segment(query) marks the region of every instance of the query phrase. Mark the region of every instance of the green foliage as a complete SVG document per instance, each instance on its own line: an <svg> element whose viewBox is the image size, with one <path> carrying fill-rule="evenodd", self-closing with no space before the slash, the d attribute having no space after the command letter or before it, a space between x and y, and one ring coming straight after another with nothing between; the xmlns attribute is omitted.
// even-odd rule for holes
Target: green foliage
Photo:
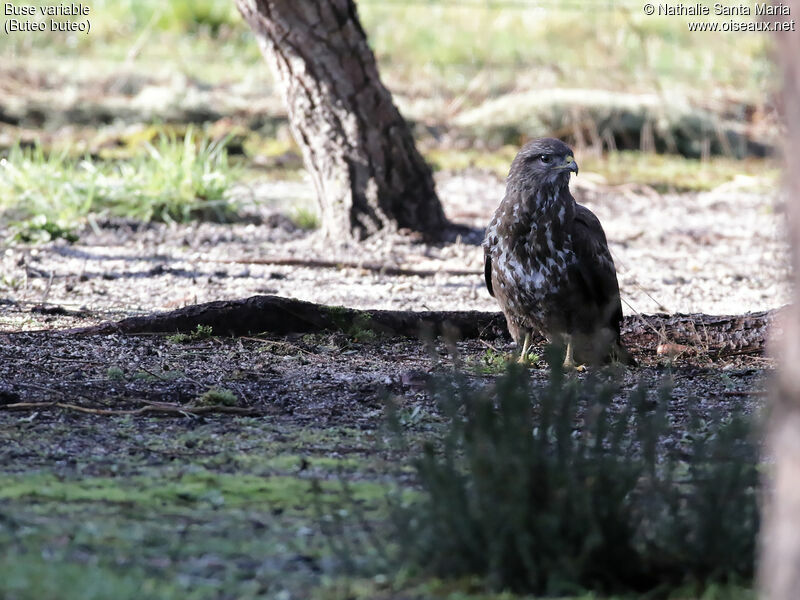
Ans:
<svg viewBox="0 0 800 600"><path fill-rule="evenodd" d="M642 11L597 4L591 0L577 0L569 3L519 2L462 2L440 1L409 3L361 0L358 4L361 17L375 51L384 68L418 81L421 76L435 79L439 87L468 85L481 78L464 100L468 103L475 98L525 86L575 87L577 81L585 88L619 89L653 85L653 80L670 89L693 90L704 79L748 93L757 93L769 80L768 41L758 36L723 39L693 35L682 22L647 17Z"/></svg>
<svg viewBox="0 0 800 600"><path fill-rule="evenodd" d="M140 30L150 25L162 31L181 33L207 31L213 35L217 35L223 27L242 26L242 20L233 2L225 0L170 0L170 2L159 2L155 0L96 0L91 7L100 20L101 31L111 25L105 21L115 19L134 30Z"/></svg>
<svg viewBox="0 0 800 600"><path fill-rule="evenodd" d="M712 157L707 160L694 159L665 154L659 154L630 151L608 153L602 157L587 155L581 159L581 177L585 171L598 173L611 185L638 183L648 185L661 192L707 191L737 179L740 186L747 184L751 189L770 189L779 179L780 168L774 161L754 159L743 160L721 157Z"/></svg>
<svg viewBox="0 0 800 600"><path fill-rule="evenodd" d="M347 330L347 334L352 337L354 341L366 343L373 342L378 337L378 333L375 329L372 323L372 318L368 311L359 311L353 319L352 324Z"/></svg>
<svg viewBox="0 0 800 600"><path fill-rule="evenodd" d="M144 144L144 151L129 161L99 162L72 159L66 151L46 153L42 147L23 148L18 145L10 149L7 158L0 160L0 222L10 223L13 236L24 241L36 241L62 237L74 239L70 231L88 217L118 216L149 221L187 221L193 219L228 221L235 217L235 208L228 199L227 192L235 177L235 172L228 162L224 141L197 140L191 128L183 138L163 135L153 144Z"/></svg>
<svg viewBox="0 0 800 600"><path fill-rule="evenodd" d="M50 560L34 555L19 556L10 551L0 556L0 569L4 574L0 587L2 597L18 600L63 599L102 600L113 598L120 600L138 600L142 598L174 598L185 597L186 591L179 584L159 581L144 569L136 569L119 573L110 568L99 568L95 565L77 564Z"/></svg>
<svg viewBox="0 0 800 600"><path fill-rule="evenodd" d="M395 535L404 565L444 577L483 576L492 588L550 594L572 594L587 589L598 591L638 591L696 583L701 587L710 583L746 580L752 575L758 518L757 495L757 451L743 415L703 422L695 413L684 426L671 425L665 415L670 393L665 387L655 400L641 386L632 392L620 408L611 402L617 392L615 385L596 379L565 378L555 357L550 355L551 377L548 386L532 387L525 369L511 363L492 389L475 390L461 376L438 383L434 389L440 408L452 424L439 440L428 442L415 466L421 492L418 502L395 504Z"/></svg>
<svg viewBox="0 0 800 600"><path fill-rule="evenodd" d="M222 27L237 25L241 20L233 2L229 2L225 0L172 0L167 4L168 8L159 23L163 28L167 28L192 32L205 28L213 35L217 35Z"/></svg>
<svg viewBox="0 0 800 600"><path fill-rule="evenodd" d="M132 185L134 197L119 204L125 215L144 220L185 221L195 218L220 221L230 221L235 215L235 211L226 198L226 192L232 183L234 174L228 160L224 141L196 140L191 128L182 140L174 137L161 136L155 145L145 144L147 152L131 162L118 164L118 172L124 181L132 182L139 181L139 186ZM137 211L134 202L141 207Z"/></svg>
<svg viewBox="0 0 800 600"><path fill-rule="evenodd" d="M468 360L465 365L469 370L478 375L494 375L503 373L507 368L509 361L518 358L514 355L500 352L489 347L482 355ZM528 355L528 363L535 364L542 358L531 350Z"/></svg>
<svg viewBox="0 0 800 600"><path fill-rule="evenodd" d="M603 181L611 186L635 183L649 186L660 192L684 192L707 191L737 179L737 184L757 190L770 189L778 180L780 170L778 164L769 159L752 159L744 160L715 156L702 160L667 154L659 154L636 151L611 151L599 156L584 152L579 158L582 178L594 174L601 176ZM515 144L490 151L471 149L435 148L426 150L424 156L435 170L460 171L472 168L489 171L502 178L508 174L509 166L519 148Z"/></svg>
<svg viewBox="0 0 800 600"><path fill-rule="evenodd" d="M594 0L573 0L569 4L544 2L403 2L380 0L357 0L359 14L384 76L399 88L413 89L417 86L445 96L459 95L459 107L467 107L488 97L515 90L581 86L585 88L630 89L665 89L673 99L675 94L726 88L757 100L774 77L767 35L707 36L690 33L682 20L650 18L639 11L619 4L598 6ZM87 36L5 36L0 42L11 58L78 57L82 54L98 61L124 60L141 35L148 41L138 49L136 64L160 68L180 57L180 68L206 80L228 81L253 75L248 71L264 63L253 36L230 0L94 0L91 5L92 33ZM29 0L30 4L45 5L45 0Z"/></svg>
<svg viewBox="0 0 800 600"><path fill-rule="evenodd" d="M290 219L298 228L308 231L318 229L320 225L320 220L317 211L304 207L296 207L291 214Z"/></svg>
<svg viewBox="0 0 800 600"><path fill-rule="evenodd" d="M171 342L176 343L184 343L206 339L213 336L213 326L198 324L195 329L195 330L189 333L177 333L166 337L166 339Z"/></svg>
<svg viewBox="0 0 800 600"><path fill-rule="evenodd" d="M44 243L58 239L63 239L71 243L76 242L78 237L73 230L64 227L59 224L49 220L47 216L43 214L38 214L28 219L15 223L11 228L11 239L25 243Z"/></svg>
<svg viewBox="0 0 800 600"><path fill-rule="evenodd" d="M229 389L217 387L212 387L202 394L197 400L197 404L201 406L235 406L237 403L237 395Z"/></svg>
<svg viewBox="0 0 800 600"><path fill-rule="evenodd" d="M106 373L106 377L111 380L119 381L124 379L124 370L117 366L112 366L107 369Z"/></svg>

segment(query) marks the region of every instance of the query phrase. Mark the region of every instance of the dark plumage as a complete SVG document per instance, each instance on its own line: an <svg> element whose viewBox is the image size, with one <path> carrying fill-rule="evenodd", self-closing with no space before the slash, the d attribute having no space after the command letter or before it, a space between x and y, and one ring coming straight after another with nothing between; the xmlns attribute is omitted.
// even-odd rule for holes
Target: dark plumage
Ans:
<svg viewBox="0 0 800 600"><path fill-rule="evenodd" d="M521 360L525 359L532 332L540 332L551 342L568 347L565 365L588 363L597 364L613 359L632 364L633 360L620 341L621 305L615 268L601 224L591 211L576 203L569 190L570 174L579 172L572 150L558 139L543 138L529 142L519 151L510 168L505 195L487 229L484 245L485 280L489 293L498 300L514 340L523 346Z"/></svg>

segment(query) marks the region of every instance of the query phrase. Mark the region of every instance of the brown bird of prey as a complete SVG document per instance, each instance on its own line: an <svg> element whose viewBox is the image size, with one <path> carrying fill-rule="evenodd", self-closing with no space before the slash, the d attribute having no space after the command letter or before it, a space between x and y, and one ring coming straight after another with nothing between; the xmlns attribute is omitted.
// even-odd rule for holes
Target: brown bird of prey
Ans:
<svg viewBox="0 0 800 600"><path fill-rule="evenodd" d="M576 203L569 190L570 175L579 171L571 148L558 139L542 138L526 143L513 160L507 180L506 192L487 229L484 244L484 264L485 280L489 293L496 298L505 316L510 333L521 350L520 362L526 362L533 332L545 335L549 342L566 348L564 367L574 368L585 363L599 364L615 360L629 364L635 363L620 341L621 305L615 268L601 224L591 211Z"/></svg>

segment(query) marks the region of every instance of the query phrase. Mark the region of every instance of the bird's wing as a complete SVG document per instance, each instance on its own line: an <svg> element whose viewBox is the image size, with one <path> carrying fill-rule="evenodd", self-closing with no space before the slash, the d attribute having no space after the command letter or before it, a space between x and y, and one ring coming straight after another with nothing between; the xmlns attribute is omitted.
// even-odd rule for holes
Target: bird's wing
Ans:
<svg viewBox="0 0 800 600"><path fill-rule="evenodd" d="M602 311L608 314L610 324L618 331L623 316L615 267L608 246L605 234L598 219L589 209L577 204L572 239L574 252L578 260L574 268L581 285Z"/></svg>
<svg viewBox="0 0 800 600"><path fill-rule="evenodd" d="M492 282L492 268L491 255L490 251L488 247L484 246L484 273L485 283L488 291L491 296L494 297L494 294Z"/></svg>

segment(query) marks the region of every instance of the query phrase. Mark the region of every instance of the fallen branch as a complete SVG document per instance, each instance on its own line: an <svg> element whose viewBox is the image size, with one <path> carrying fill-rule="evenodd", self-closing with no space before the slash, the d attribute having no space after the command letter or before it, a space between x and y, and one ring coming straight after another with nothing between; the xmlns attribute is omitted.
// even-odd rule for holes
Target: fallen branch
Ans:
<svg viewBox="0 0 800 600"><path fill-rule="evenodd" d="M422 337L436 335L465 339L494 339L508 336L503 314L495 312L467 311L425 311L361 310L323 305L275 296L256 296L245 299L213 302L189 306L173 311L129 318L84 328L65 330L60 333L75 335L88 335L193 332L198 325L210 326L216 335L243 336L267 333L282 335L291 333L342 332L352 334L366 330L390 336ZM635 315L626 317L623 324L623 337L626 344L641 351L654 353L660 344L674 344L689 347L695 352L718 356L744 354L761 354L765 348L768 328L775 318L776 310L732 316L717 316L700 314L652 315Z"/></svg>
<svg viewBox="0 0 800 600"><path fill-rule="evenodd" d="M119 333L123 334L193 332L198 325L211 326L215 335L244 336L267 332L275 334L304 333L335 331L350 333L367 330L380 334L413 337L443 334L462 338L495 337L504 335L505 321L501 314L476 311L407 311L375 310L363 311L349 308L329 306L275 296L256 296L240 300L218 301L189 306L173 311L123 319L119 321L100 325L62 331L69 334L87 335Z"/></svg>
<svg viewBox="0 0 800 600"><path fill-rule="evenodd" d="M623 324L623 338L628 345L650 348L654 351L659 347L674 347L692 354L707 354L713 356L728 356L764 353L769 331L779 310L773 310L736 315L677 314L673 315L635 315L626 317Z"/></svg>
<svg viewBox="0 0 800 600"><path fill-rule="evenodd" d="M478 278L482 275L477 270L461 269L415 269L391 266L379 263L339 261L331 260L290 257L273 257L271 258L236 259L206 259L198 261L225 264L262 265L289 266L295 266L311 268L319 268L342 269L346 268L366 270L389 276L403 276L432 277L441 274L455 276L466 276Z"/></svg>

